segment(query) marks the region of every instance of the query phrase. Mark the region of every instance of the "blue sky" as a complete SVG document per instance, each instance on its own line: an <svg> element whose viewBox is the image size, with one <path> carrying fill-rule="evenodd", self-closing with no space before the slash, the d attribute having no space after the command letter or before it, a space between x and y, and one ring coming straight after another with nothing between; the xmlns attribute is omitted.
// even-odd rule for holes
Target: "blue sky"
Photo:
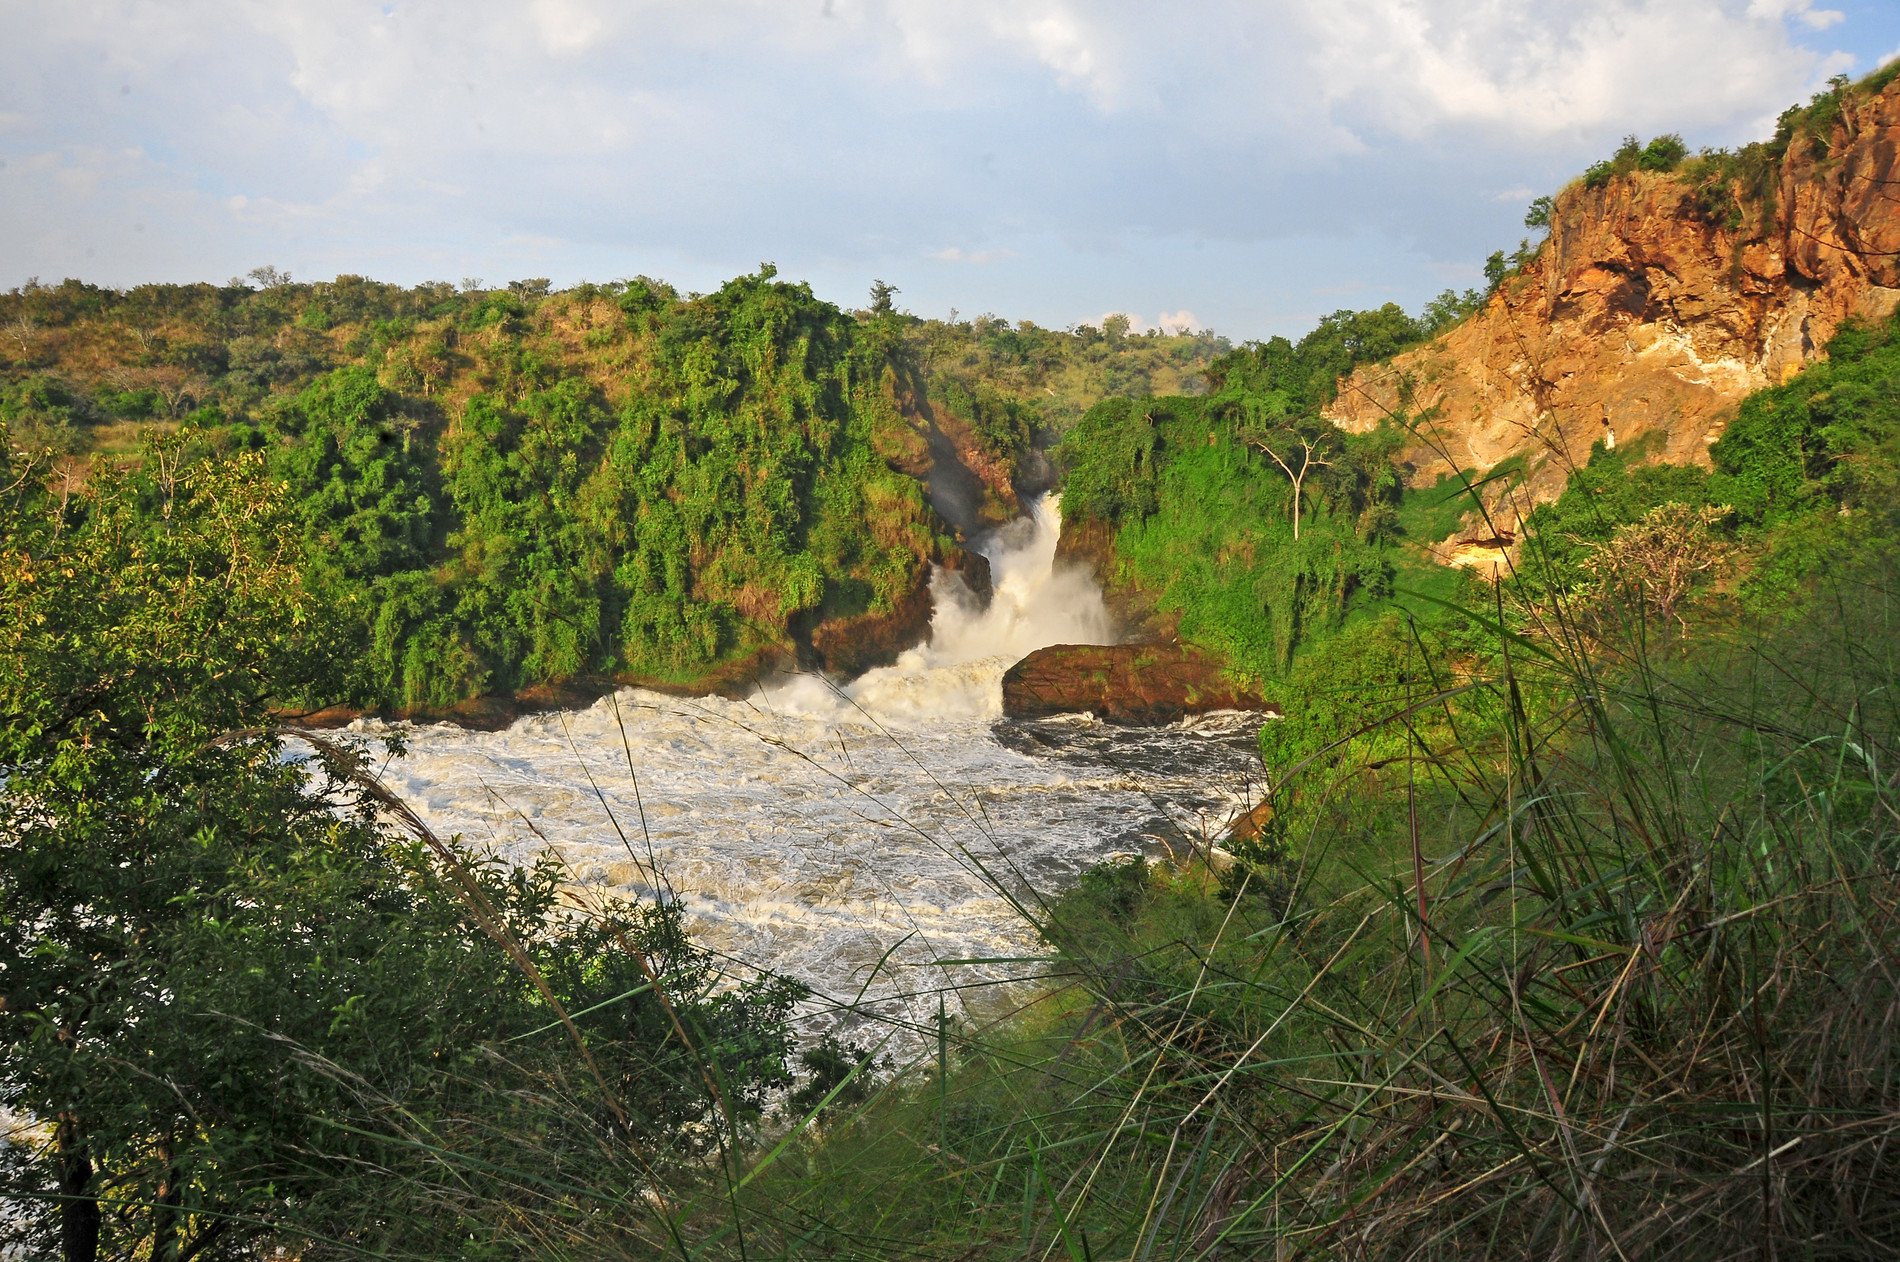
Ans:
<svg viewBox="0 0 1900 1262"><path fill-rule="evenodd" d="M1900 51L1900 4L1831 0L1281 0L1139 4L1117 0L522 0L518 3L306 0L0 0L0 287L72 276L112 285L225 278L268 263L310 280L350 271L401 282L550 276L558 284L647 274L700 290L769 259L831 300L855 307L875 276L901 286L900 304L924 315L995 313L1059 327L1126 310L1140 326L1184 322L1244 338L1302 331L1327 310L1396 300L1414 310L1443 287L1477 284L1484 255L1518 241L1524 204L1614 148L1622 134L1679 131L1695 146L1745 143L1837 72L1860 76Z"/></svg>

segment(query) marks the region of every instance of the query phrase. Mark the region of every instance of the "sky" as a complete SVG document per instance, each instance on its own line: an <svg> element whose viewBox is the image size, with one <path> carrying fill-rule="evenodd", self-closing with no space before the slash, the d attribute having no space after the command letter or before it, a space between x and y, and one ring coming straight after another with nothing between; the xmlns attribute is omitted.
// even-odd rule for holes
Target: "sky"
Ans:
<svg viewBox="0 0 1900 1262"><path fill-rule="evenodd" d="M1769 135L1776 115L1842 72L1858 78L1900 53L1900 2L1884 0L1092 0L0 0L0 288L73 276L102 285L225 279L268 264L310 281L350 272L401 283L550 277L557 286L648 275L700 292L768 261L840 306L861 307L873 278L899 286L898 306L926 316L994 314L1060 328L1126 311L1137 327L1209 327L1237 340L1303 332L1327 311L1397 301L1414 312L1440 290L1480 284L1483 257L1524 237L1523 209L1634 134L1681 133L1692 146L1732 146Z"/></svg>

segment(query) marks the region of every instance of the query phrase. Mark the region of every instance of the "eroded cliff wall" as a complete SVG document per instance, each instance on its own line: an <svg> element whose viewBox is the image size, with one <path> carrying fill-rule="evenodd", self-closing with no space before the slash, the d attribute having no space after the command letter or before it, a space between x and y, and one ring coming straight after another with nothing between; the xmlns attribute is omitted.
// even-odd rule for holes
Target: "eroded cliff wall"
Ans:
<svg viewBox="0 0 1900 1262"><path fill-rule="evenodd" d="M1847 104L1829 135L1794 138L1767 197L1747 199L1739 228L1699 203L1693 187L1671 175L1635 172L1593 190L1576 183L1557 197L1549 239L1524 274L1508 280L1481 311L1434 342L1344 378L1328 417L1344 429L1364 432L1393 413L1426 414L1420 440L1408 454L1422 483L1457 469L1488 470L1513 456L1524 456L1525 476L1489 490L1501 527L1560 492L1567 474L1601 437L1620 445L1645 440L1652 459L1703 462L1743 395L1782 381L1813 359L1845 319L1885 316L1900 302L1900 80L1883 91Z"/></svg>

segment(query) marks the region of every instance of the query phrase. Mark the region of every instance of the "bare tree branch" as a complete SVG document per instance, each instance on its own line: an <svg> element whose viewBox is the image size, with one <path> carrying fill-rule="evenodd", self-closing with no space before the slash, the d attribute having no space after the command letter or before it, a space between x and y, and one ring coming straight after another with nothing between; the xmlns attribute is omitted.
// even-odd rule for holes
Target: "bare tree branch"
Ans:
<svg viewBox="0 0 1900 1262"><path fill-rule="evenodd" d="M1317 444L1307 438L1296 439L1302 449L1300 468L1296 474L1288 460L1283 458L1268 445L1264 439L1251 439L1250 444L1265 452L1286 474L1294 487L1292 517L1294 541L1299 540L1303 494L1303 483L1309 472L1316 467L1329 467L1331 462L1316 455Z"/></svg>

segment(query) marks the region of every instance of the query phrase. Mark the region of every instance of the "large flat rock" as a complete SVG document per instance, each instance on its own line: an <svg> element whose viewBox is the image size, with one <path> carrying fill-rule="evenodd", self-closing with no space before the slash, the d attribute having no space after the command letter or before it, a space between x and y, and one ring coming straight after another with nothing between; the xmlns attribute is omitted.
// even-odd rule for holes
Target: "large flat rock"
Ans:
<svg viewBox="0 0 1900 1262"><path fill-rule="evenodd" d="M1165 724L1186 715L1218 710L1249 710L1279 713L1279 707L1228 677L1219 658L1182 645L1112 645L1058 645L1036 650L1009 669L1003 680L1003 709L1009 717L1032 718L1087 711L1106 721L1142 725Z"/></svg>

